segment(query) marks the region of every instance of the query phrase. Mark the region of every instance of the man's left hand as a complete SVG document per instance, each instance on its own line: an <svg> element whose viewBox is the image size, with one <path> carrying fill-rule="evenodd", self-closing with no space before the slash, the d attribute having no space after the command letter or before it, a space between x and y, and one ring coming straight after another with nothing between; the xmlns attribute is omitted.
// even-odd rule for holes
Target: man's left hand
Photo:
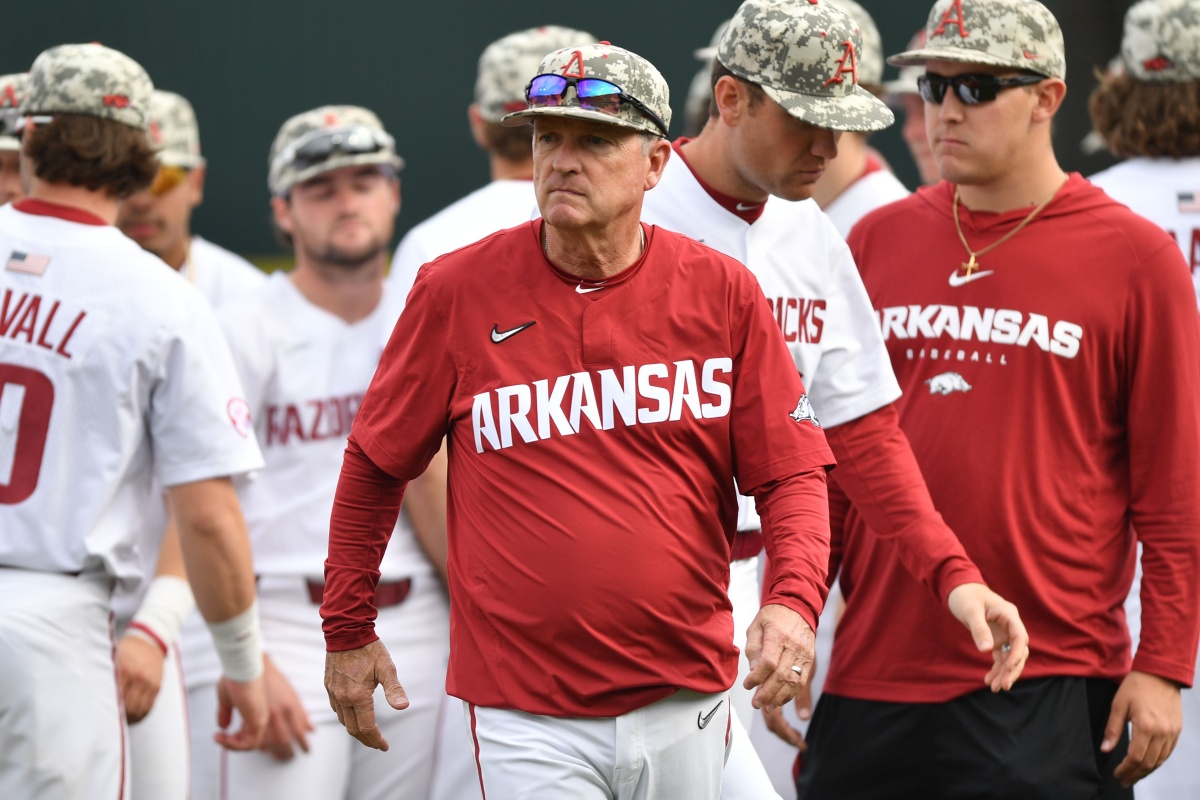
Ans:
<svg viewBox="0 0 1200 800"><path fill-rule="evenodd" d="M800 614L782 605L770 604L762 607L748 629L746 652L751 670L743 685L747 689L758 688L752 699L753 706L758 709L774 710L789 702L810 678L814 657L815 636L812 629ZM800 667L800 672L793 670L793 666Z"/></svg>
<svg viewBox="0 0 1200 800"><path fill-rule="evenodd" d="M127 633L120 638L117 647L117 659L122 697L124 702L127 721L132 724L141 721L152 709L161 685L165 657L162 650L155 644L135 634Z"/></svg>
<svg viewBox="0 0 1200 800"><path fill-rule="evenodd" d="M1125 722L1132 722L1132 734L1127 754L1114 773L1124 787L1129 787L1163 764L1174 750L1183 726L1183 718L1180 688L1175 683L1155 675L1134 671L1124 679L1112 703L1112 710L1104 732L1104 739L1100 749L1105 753L1113 751Z"/></svg>

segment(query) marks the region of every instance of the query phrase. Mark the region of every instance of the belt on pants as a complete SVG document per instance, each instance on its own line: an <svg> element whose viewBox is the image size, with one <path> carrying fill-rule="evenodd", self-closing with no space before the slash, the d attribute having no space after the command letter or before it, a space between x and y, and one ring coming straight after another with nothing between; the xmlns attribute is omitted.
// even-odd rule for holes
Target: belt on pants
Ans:
<svg viewBox="0 0 1200 800"><path fill-rule="evenodd" d="M412 579L406 579L399 581L382 581L377 584L375 599L375 609L381 609L397 606L404 602L410 594L412 586ZM325 583L321 581L307 580L307 587L310 599L313 604L321 605Z"/></svg>
<svg viewBox="0 0 1200 800"><path fill-rule="evenodd" d="M761 530L738 530L736 534L732 546L730 560L737 561L757 557L764 549L764 542Z"/></svg>

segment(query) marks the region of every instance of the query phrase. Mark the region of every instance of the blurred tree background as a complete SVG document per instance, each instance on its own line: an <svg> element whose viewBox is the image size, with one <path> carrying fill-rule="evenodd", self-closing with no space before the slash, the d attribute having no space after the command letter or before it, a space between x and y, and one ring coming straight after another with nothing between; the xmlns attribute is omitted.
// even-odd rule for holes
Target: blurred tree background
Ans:
<svg viewBox="0 0 1200 800"><path fill-rule="evenodd" d="M545 23L581 28L649 58L664 73L672 89L673 136L682 131L684 97L699 64L692 54L738 6L730 0L629 0L568 4L529 0L519 4L468 0L433 2L365 0L209 0L205 4L152 0L120 0L112 4L69 0L42 0L36 3L9 3L4 15L9 34L0 55L0 74L25 70L43 48L66 42L98 41L127 53L145 66L157 86L183 94L196 108L209 169L206 198L193 220L194 230L218 243L269 265L282 255L269 230L266 179L268 147L282 122L291 115L325 103L361 104L379 113L408 164L402 176L403 207L397 226L397 238L413 225L488 180L486 157L474 146L466 124L478 56L489 42L512 31ZM1069 94L1056 123L1056 148L1065 168L1090 174L1112 162L1105 155L1085 157L1078 145L1090 128L1085 102L1096 82L1093 72L1117 52L1127 0L1045 0L1062 24L1067 44ZM901 51L912 34L923 26L932 0L859 0L875 16L889 54ZM873 140L905 183L914 187L917 176L896 128L877 134Z"/></svg>

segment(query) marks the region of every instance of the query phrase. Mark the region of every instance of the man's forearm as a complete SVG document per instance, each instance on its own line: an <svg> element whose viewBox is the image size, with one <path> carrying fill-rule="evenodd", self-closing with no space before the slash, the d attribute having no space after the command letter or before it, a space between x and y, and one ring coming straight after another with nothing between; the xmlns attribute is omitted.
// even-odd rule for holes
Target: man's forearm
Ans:
<svg viewBox="0 0 1200 800"><path fill-rule="evenodd" d="M829 560L829 512L825 469L816 469L803 472L783 480L774 482L754 492L757 509L761 519L764 542L770 566L763 594L763 605L776 604L785 606L800 614L814 631L828 592L826 585L826 573Z"/></svg>
<svg viewBox="0 0 1200 800"><path fill-rule="evenodd" d="M952 588L965 583L984 583L982 575L966 553L957 537L937 512L909 442L900 429L896 409L889 405L856 419L826 430L826 437L838 463L831 477L854 506L873 534L892 543L906 569L944 604Z"/></svg>
<svg viewBox="0 0 1200 800"><path fill-rule="evenodd" d="M255 598L252 556L245 524L235 490L229 480L224 478L200 481L173 487L168 490L184 559L197 605L205 619L211 623L227 620L247 610Z"/></svg>

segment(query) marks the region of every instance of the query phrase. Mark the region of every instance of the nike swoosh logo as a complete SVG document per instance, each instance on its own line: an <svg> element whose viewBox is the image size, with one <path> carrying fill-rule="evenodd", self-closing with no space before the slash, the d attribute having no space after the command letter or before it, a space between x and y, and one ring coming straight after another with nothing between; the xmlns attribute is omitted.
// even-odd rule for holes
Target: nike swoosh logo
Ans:
<svg viewBox="0 0 1200 800"><path fill-rule="evenodd" d="M975 272L969 275L961 275L957 270L949 276L949 286L957 288L984 277L994 274L994 271L985 271Z"/></svg>
<svg viewBox="0 0 1200 800"><path fill-rule="evenodd" d="M762 204L756 203L752 204L748 204L739 202L736 206L737 211L742 212L746 212L755 210L761 207Z"/></svg>
<svg viewBox="0 0 1200 800"><path fill-rule="evenodd" d="M707 727L712 718L723 703L725 701L721 700L707 715L701 716L699 712L697 719L699 729L703 730Z"/></svg>
<svg viewBox="0 0 1200 800"><path fill-rule="evenodd" d="M575 291L580 294L585 294L600 290L606 288L604 285L601 285L590 288L585 289L582 284L578 284L575 288Z"/></svg>
<svg viewBox="0 0 1200 800"><path fill-rule="evenodd" d="M498 331L498 325L494 325L490 335L492 342L498 344L528 328L535 324L535 320L510 330L502 332Z"/></svg>

